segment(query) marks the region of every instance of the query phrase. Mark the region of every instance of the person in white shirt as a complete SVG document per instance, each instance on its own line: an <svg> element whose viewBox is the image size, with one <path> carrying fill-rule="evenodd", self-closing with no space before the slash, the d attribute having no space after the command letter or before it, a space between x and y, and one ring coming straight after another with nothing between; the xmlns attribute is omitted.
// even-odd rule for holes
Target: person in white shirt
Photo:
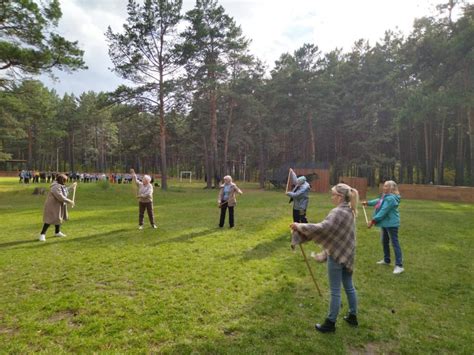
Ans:
<svg viewBox="0 0 474 355"><path fill-rule="evenodd" d="M139 225L138 229L141 230L145 227L143 226L144 218L144 213L146 209L149 219L152 228L156 229L157 227L154 220L153 199L153 186L150 182L152 178L148 175L144 175L142 181L138 180L133 168L130 171L132 175L132 182L136 184L137 188L138 188L137 197L139 201Z"/></svg>

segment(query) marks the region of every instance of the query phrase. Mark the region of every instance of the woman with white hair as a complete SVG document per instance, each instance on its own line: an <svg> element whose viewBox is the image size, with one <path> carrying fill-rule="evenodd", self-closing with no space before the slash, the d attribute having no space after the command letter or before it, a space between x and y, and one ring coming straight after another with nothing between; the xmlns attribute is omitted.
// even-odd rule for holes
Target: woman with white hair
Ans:
<svg viewBox="0 0 474 355"><path fill-rule="evenodd" d="M225 222L226 210L229 209L229 227L232 228L234 227L234 208L237 202L236 197L236 193L242 194L243 193L236 184L232 182L232 177L228 175L223 177L224 184L220 185L220 189L218 197L218 206L221 210L220 216L219 227L223 227Z"/></svg>
<svg viewBox="0 0 474 355"><path fill-rule="evenodd" d="M144 175L142 181L138 180L136 175L134 169L131 169L130 172L132 175L132 181L136 184L138 188L137 197L139 201L139 225L138 229L141 230L145 227L143 226L144 218L144 213L146 209L149 219L152 228L156 229L157 227L154 220L153 199L153 187L151 183L151 177L148 175Z"/></svg>
<svg viewBox="0 0 474 355"><path fill-rule="evenodd" d="M371 220L368 225L369 229L374 225L381 228L381 240L383 248L384 258L376 263L380 265L390 265L390 243L391 241L395 256L395 267L393 273L398 274L404 272L403 264L402 253L398 238L398 232L400 225L400 216L398 207L401 199L397 184L391 180L387 180L383 186L383 192L380 198L375 199L368 201L364 201L362 204L366 206L375 206L375 211Z"/></svg>
<svg viewBox="0 0 474 355"><path fill-rule="evenodd" d="M357 313L357 295L352 279L354 267L356 242L355 220L357 213L358 191L343 183L339 183L331 189L332 195L331 199L335 207L322 222L316 224L296 223L291 224L292 234L291 247L312 240L321 245L327 255L327 268L330 290L329 312L325 321L321 324L314 325L317 331L324 333L335 331L335 325L341 306L341 283L345 291L349 305L348 313L343 319L351 326L358 326Z"/></svg>

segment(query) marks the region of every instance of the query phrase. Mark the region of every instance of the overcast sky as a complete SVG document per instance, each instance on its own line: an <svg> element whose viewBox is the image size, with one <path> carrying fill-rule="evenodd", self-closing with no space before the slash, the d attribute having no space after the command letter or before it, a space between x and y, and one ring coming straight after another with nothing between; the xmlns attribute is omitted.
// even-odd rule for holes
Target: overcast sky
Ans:
<svg viewBox="0 0 474 355"><path fill-rule="evenodd" d="M285 52L291 53L306 43L315 44L325 53L337 48L349 51L356 40L367 39L372 46L382 38L386 30L399 30L406 34L410 32L415 18L436 14L435 5L443 0L280 0L220 0L219 2L242 29L245 36L252 40L250 52L273 68L274 62ZM120 31L126 18L126 8L127 0L61 0L63 16L59 24L58 31L69 40L77 40L80 46L85 52L84 58L89 69L69 74L56 72L60 82L53 82L46 78L41 78L47 86L54 88L61 95L67 92L78 95L86 91L112 91L124 81L108 69L112 66L108 54L108 48L104 34L110 25L115 33ZM190 9L195 5L195 0L183 0L183 12Z"/></svg>

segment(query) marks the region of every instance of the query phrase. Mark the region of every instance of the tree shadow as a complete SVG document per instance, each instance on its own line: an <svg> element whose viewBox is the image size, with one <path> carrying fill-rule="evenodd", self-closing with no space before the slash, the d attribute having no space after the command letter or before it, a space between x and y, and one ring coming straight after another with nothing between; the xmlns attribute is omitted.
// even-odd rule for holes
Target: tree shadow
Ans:
<svg viewBox="0 0 474 355"><path fill-rule="evenodd" d="M223 316L219 324L218 333L210 339L203 339L198 336L194 339L187 338L187 342L179 341L166 350L171 353L240 354L306 354L329 353L345 353L345 345L347 337L354 342L365 330L352 329L341 325L336 334L321 335L315 331L313 324L324 319L327 309L327 300L317 295L307 273L303 274L304 266L296 263L292 258L282 261L280 270L275 270L274 277L276 282L270 288L263 291L248 303ZM295 274L305 276L297 279L293 278ZM206 316L200 321L206 323Z"/></svg>
<svg viewBox="0 0 474 355"><path fill-rule="evenodd" d="M26 240L14 241L2 243L0 245L0 249L2 248L6 248L18 245L32 243L37 243L38 241L38 239L36 238L34 239Z"/></svg>

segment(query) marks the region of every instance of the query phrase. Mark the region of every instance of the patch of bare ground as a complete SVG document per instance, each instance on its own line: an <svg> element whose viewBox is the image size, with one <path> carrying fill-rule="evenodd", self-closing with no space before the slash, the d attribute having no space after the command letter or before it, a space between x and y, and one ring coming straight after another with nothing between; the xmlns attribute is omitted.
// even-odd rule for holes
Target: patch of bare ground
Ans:
<svg viewBox="0 0 474 355"><path fill-rule="evenodd" d="M48 321L52 323L56 323L62 321L66 321L69 326L72 327L79 327L80 323L77 319L78 311L76 310L65 310L57 312L50 317L49 317Z"/></svg>
<svg viewBox="0 0 474 355"><path fill-rule="evenodd" d="M368 343L362 348L349 347L347 352L351 355L377 355L381 354L390 355L394 355L401 354L397 351L397 347L389 343L376 343Z"/></svg>

